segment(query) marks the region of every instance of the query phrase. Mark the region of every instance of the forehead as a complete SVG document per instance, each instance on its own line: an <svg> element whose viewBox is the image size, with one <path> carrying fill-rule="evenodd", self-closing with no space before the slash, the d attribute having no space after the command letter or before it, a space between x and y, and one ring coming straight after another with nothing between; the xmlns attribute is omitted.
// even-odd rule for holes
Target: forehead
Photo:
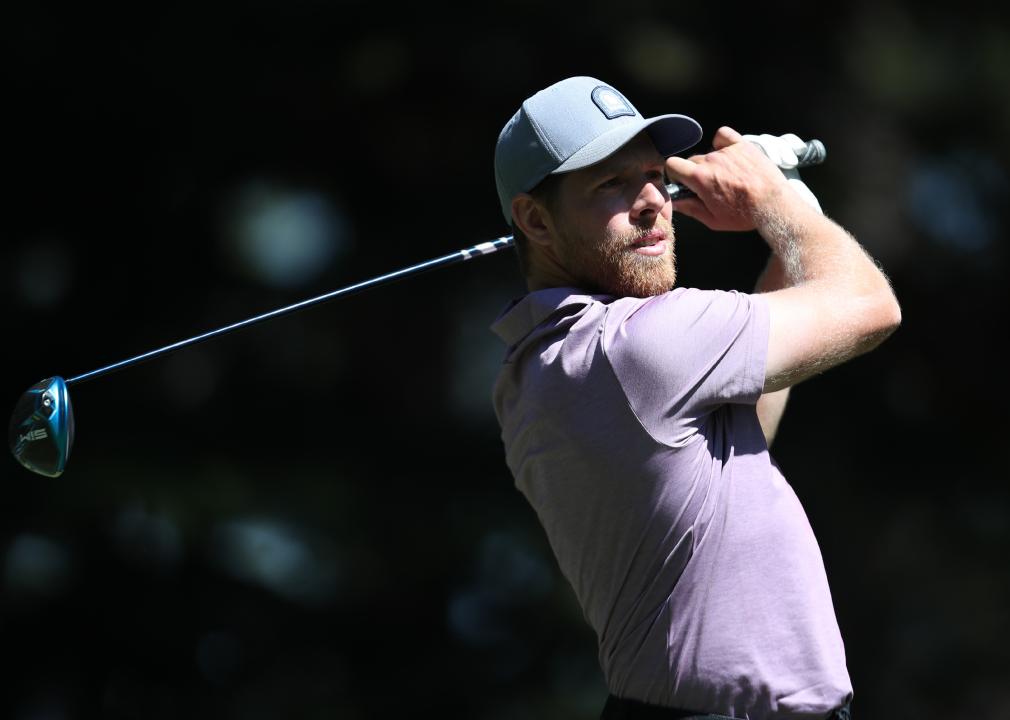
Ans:
<svg viewBox="0 0 1010 720"><path fill-rule="evenodd" d="M582 171L588 176L594 176L622 170L628 167L664 163L664 158L656 149L647 132L641 132L621 148L600 162L586 168Z"/></svg>

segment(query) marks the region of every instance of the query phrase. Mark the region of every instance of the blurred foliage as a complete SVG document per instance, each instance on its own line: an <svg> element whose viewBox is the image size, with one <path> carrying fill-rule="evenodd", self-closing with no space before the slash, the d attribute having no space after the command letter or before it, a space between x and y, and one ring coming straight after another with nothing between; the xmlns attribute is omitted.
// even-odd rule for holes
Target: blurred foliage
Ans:
<svg viewBox="0 0 1010 720"><path fill-rule="evenodd" d="M826 209L882 261L904 306L904 326L882 349L796 389L774 453L807 510L825 558L854 685L856 717L1003 718L1010 716L1009 474L1003 444L1010 422L994 394L1005 363L1010 175L1010 26L999 6L862 3L680 8L653 1L630 7L601 2L391 6L301 1L234 8L16 8L0 30L6 94L2 282L10 407L27 386L50 373L71 376L190 335L502 234L490 163L498 131L525 96L569 74L593 74L621 88L644 113L682 112L700 119L708 139L718 126L822 138L829 162L804 174ZM490 403L490 385L502 350L487 328L499 308L522 291L513 258L494 257L288 317L73 390L79 437L67 473L57 481L32 477L9 460L0 471L8 491L0 527L5 718L394 717L420 712L467 718L593 718L606 698L593 638L531 512L511 484ZM680 280L701 287L751 288L765 253L755 237L713 236L687 219L678 222ZM298 256L238 254L235 230L256 221L256 241L285 218L247 200L256 187L315 202L316 221ZM298 268L278 282L248 269L264 259Z"/></svg>

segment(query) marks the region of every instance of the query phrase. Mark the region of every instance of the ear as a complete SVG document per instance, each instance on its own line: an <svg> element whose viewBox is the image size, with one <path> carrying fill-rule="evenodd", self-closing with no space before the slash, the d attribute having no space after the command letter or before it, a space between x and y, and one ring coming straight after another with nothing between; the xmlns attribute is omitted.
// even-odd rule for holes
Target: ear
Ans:
<svg viewBox="0 0 1010 720"><path fill-rule="evenodd" d="M513 220L532 243L545 246L553 243L553 229L552 220L547 208L527 193L521 193L513 198L511 208Z"/></svg>

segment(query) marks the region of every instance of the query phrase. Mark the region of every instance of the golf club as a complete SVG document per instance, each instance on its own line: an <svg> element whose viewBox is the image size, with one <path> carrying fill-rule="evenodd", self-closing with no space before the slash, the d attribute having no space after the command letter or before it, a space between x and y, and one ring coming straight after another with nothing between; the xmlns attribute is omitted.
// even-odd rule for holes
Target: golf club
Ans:
<svg viewBox="0 0 1010 720"><path fill-rule="evenodd" d="M512 236L506 236L482 243L268 312L66 379L59 376L49 377L30 387L17 402L9 427L9 445L16 459L29 470L50 477L57 477L63 472L72 447L74 432L74 418L68 390L69 386L99 377L248 326L313 306L340 297L427 271L490 254L513 245Z"/></svg>
<svg viewBox="0 0 1010 720"><path fill-rule="evenodd" d="M513 236L504 236L491 241L482 243L271 311L66 379L59 376L49 377L31 386L18 400L10 421L8 439L13 456L27 469L47 477L58 477L63 473L73 444L75 425L68 389L71 385L99 377L266 320L275 318L337 298L427 271L484 256L513 246ZM806 142L806 150L799 155L799 167L820 164L825 158L824 146L819 140ZM677 184L667 184L672 200L695 196L691 191Z"/></svg>

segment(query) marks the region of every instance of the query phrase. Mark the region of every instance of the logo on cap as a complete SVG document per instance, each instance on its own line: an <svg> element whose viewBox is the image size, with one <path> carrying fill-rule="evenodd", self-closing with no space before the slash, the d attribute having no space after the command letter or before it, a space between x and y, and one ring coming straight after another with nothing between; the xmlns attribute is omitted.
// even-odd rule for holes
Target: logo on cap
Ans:
<svg viewBox="0 0 1010 720"><path fill-rule="evenodd" d="M611 87L602 85L595 88L592 92L591 96L593 101L608 119L612 119L622 116L632 116L637 115L635 111L624 97Z"/></svg>

